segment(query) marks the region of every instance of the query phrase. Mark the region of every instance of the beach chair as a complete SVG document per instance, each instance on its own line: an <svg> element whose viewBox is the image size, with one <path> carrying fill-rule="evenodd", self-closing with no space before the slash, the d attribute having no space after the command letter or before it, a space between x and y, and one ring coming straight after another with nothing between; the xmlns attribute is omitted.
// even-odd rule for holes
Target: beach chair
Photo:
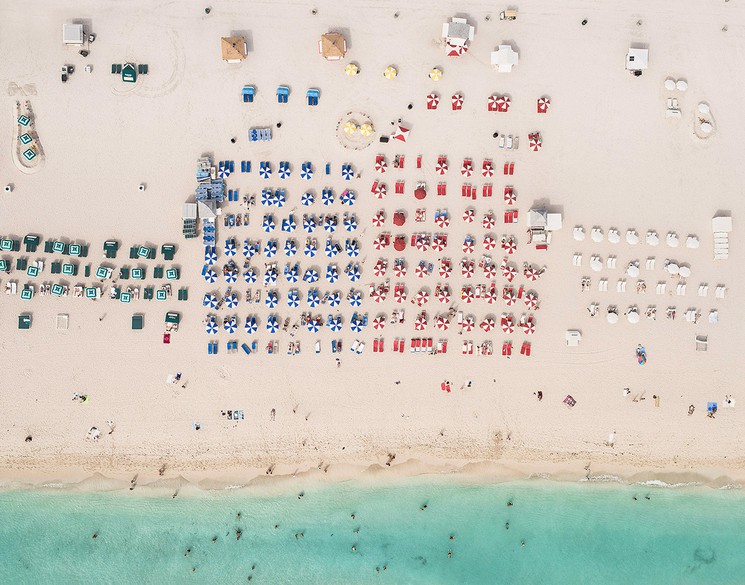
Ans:
<svg viewBox="0 0 745 585"><path fill-rule="evenodd" d="M686 292L686 284L682 283L679 283L676 288L676 295L679 296L685 296Z"/></svg>
<svg viewBox="0 0 745 585"><path fill-rule="evenodd" d="M620 293L625 293L626 291L626 280L622 279L619 279L617 283L617 292Z"/></svg>
<svg viewBox="0 0 745 585"><path fill-rule="evenodd" d="M26 314L22 314L18 316L18 330L27 330L31 328L32 319L31 315Z"/></svg>
<svg viewBox="0 0 745 585"><path fill-rule="evenodd" d="M606 261L606 265L608 269L616 269L617 265L617 258L613 256L609 256Z"/></svg>
<svg viewBox="0 0 745 585"><path fill-rule="evenodd" d="M443 182L439 182L437 186L437 195L440 196L446 196L447 194L446 183Z"/></svg>
<svg viewBox="0 0 745 585"><path fill-rule="evenodd" d="M28 253L35 253L40 242L40 236L32 234L28 234L24 237L25 251Z"/></svg>
<svg viewBox="0 0 745 585"><path fill-rule="evenodd" d="M520 353L528 358L531 354L531 346L530 342L523 342Z"/></svg>
<svg viewBox="0 0 745 585"><path fill-rule="evenodd" d="M174 244L163 244L161 247L161 252L163 256L165 261L172 261L174 258L176 249Z"/></svg>
<svg viewBox="0 0 745 585"><path fill-rule="evenodd" d="M491 198L493 195L493 188L492 184L484 184L482 188L482 197L485 198Z"/></svg>
<svg viewBox="0 0 745 585"><path fill-rule="evenodd" d="M661 295L665 295L666 293L666 283L664 282L658 282L656 286L656 294Z"/></svg>
<svg viewBox="0 0 745 585"><path fill-rule="evenodd" d="M120 269L119 278L125 280L130 278L130 271L129 267L123 267L121 268Z"/></svg>
<svg viewBox="0 0 745 585"><path fill-rule="evenodd" d="M573 266L579 267L582 266L582 254L574 254L573 259Z"/></svg>
<svg viewBox="0 0 745 585"><path fill-rule="evenodd" d="M254 86L247 85L242 88L242 98L244 103L250 103L254 102L255 90Z"/></svg>
<svg viewBox="0 0 745 585"><path fill-rule="evenodd" d="M708 296L708 285L704 284L701 284L698 289L698 296L700 297L704 297Z"/></svg>
<svg viewBox="0 0 745 585"><path fill-rule="evenodd" d="M24 271L26 270L28 266L28 262L26 258L18 258L16 262L16 269L20 271Z"/></svg>
<svg viewBox="0 0 745 585"><path fill-rule="evenodd" d="M164 267L162 266L156 266L153 271L153 277L157 279L162 279L164 275Z"/></svg>
<svg viewBox="0 0 745 585"><path fill-rule="evenodd" d="M403 180L397 180L395 184L395 193L398 194L402 194L404 193L405 183Z"/></svg>
<svg viewBox="0 0 745 585"><path fill-rule="evenodd" d="M312 88L307 90L306 95L307 102L308 106L317 106L319 101L320 95L320 90Z"/></svg>
<svg viewBox="0 0 745 585"><path fill-rule="evenodd" d="M718 285L715 290L715 298L720 299L724 299L726 295L726 287L722 285Z"/></svg>
<svg viewBox="0 0 745 585"><path fill-rule="evenodd" d="M277 89L276 93L277 95L277 99L278 103L288 103L289 94L290 92L289 87L281 85Z"/></svg>
<svg viewBox="0 0 745 585"><path fill-rule="evenodd" d="M140 314L135 314L132 316L131 329L134 330L142 330L144 323L144 315Z"/></svg>
<svg viewBox="0 0 745 585"><path fill-rule="evenodd" d="M646 270L650 271L654 270L655 266L655 258L653 257L649 257L646 261L645 266Z"/></svg>

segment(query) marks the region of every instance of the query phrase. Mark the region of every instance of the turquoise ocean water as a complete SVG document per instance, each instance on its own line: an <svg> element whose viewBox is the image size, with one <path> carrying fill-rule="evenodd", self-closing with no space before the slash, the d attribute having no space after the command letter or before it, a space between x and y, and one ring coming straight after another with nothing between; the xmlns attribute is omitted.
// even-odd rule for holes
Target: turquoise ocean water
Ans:
<svg viewBox="0 0 745 585"><path fill-rule="evenodd" d="M536 481L464 486L452 478L373 487L352 482L307 489L300 500L295 493L263 497L243 490L208 492L199 496L155 498L132 492L96 493L24 491L0 493L0 583L248 583L252 583L355 584L378 583L413 584L636 584L745 584L745 493L704 488L652 488L611 484L577 484Z"/></svg>

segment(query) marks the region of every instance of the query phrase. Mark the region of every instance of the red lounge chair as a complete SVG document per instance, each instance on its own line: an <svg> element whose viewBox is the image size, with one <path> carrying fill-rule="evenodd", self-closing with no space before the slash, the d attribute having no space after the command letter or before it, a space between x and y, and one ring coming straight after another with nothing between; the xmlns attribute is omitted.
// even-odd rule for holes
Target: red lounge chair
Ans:
<svg viewBox="0 0 745 585"><path fill-rule="evenodd" d="M399 162L398 167L400 169L404 169L405 157L404 155L400 155L398 159Z"/></svg>
<svg viewBox="0 0 745 585"><path fill-rule="evenodd" d="M378 189L379 183L377 180L375 180L371 187L371 193L376 193Z"/></svg>
<svg viewBox="0 0 745 585"><path fill-rule="evenodd" d="M462 187L462 197L470 197L470 190L468 185L467 184L463 184Z"/></svg>
<svg viewBox="0 0 745 585"><path fill-rule="evenodd" d="M393 350L394 352L398 352L399 350L399 339L397 338L395 338L393 344Z"/></svg>
<svg viewBox="0 0 745 585"><path fill-rule="evenodd" d="M420 154L417 158L416 168L419 169L421 169L422 157Z"/></svg>
<svg viewBox="0 0 745 585"><path fill-rule="evenodd" d="M398 194L403 194L404 190L405 182L401 180L395 182L395 193Z"/></svg>
<svg viewBox="0 0 745 585"><path fill-rule="evenodd" d="M491 184L484 184L482 190L482 197L487 198L488 198L492 197L493 189Z"/></svg>
<svg viewBox="0 0 745 585"><path fill-rule="evenodd" d="M437 188L437 195L440 196L446 196L446 183L438 183Z"/></svg>
<svg viewBox="0 0 745 585"><path fill-rule="evenodd" d="M399 349L399 353L403 353L405 348L405 339L402 338L400 341Z"/></svg>
<svg viewBox="0 0 745 585"><path fill-rule="evenodd" d="M548 246L545 244L537 244L535 248L537 250L542 250L544 251L548 249Z"/></svg>
<svg viewBox="0 0 745 585"><path fill-rule="evenodd" d="M526 356L530 356L531 350L531 344L528 342L523 342L522 346L521 347L521 354Z"/></svg>
<svg viewBox="0 0 745 585"><path fill-rule="evenodd" d="M428 338L427 341L427 353L432 353L433 351L433 340L432 338Z"/></svg>
<svg viewBox="0 0 745 585"><path fill-rule="evenodd" d="M470 186L470 196L472 200L475 200L477 197L477 188L474 186Z"/></svg>
<svg viewBox="0 0 745 585"><path fill-rule="evenodd" d="M383 352L384 350L384 340L382 337L379 341L379 352Z"/></svg>
<svg viewBox="0 0 745 585"><path fill-rule="evenodd" d="M514 169L515 163L513 162L512 161L509 165L509 175L513 175L514 173Z"/></svg>
<svg viewBox="0 0 745 585"><path fill-rule="evenodd" d="M374 339L373 344L373 352L375 353L379 352L378 351L379 344L378 339Z"/></svg>
<svg viewBox="0 0 745 585"><path fill-rule="evenodd" d="M166 344L170 344L170 341L171 337L170 333L164 333L163 336L163 343Z"/></svg>
<svg viewBox="0 0 745 585"><path fill-rule="evenodd" d="M443 340L442 344L442 348L441 353L447 353L447 347L448 343L447 340Z"/></svg>

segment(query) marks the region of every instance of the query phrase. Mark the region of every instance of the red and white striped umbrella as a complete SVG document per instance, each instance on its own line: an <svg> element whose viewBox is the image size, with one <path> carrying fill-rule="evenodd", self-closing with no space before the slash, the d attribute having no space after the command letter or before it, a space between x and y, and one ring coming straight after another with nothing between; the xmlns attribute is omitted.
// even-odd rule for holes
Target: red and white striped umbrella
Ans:
<svg viewBox="0 0 745 585"><path fill-rule="evenodd" d="M497 244L496 240L493 236L489 235L485 235L483 239L483 245L486 251L487 250L491 250L495 248Z"/></svg>
<svg viewBox="0 0 745 585"><path fill-rule="evenodd" d="M417 266L415 270L416 277L423 278L428 275L427 268L426 264L424 262L420 262Z"/></svg>
<svg viewBox="0 0 745 585"><path fill-rule="evenodd" d="M489 212L485 214L482 220L482 225L483 229L488 230L493 228L496 224L496 219L493 212L489 211Z"/></svg>
<svg viewBox="0 0 745 585"><path fill-rule="evenodd" d="M472 162L468 159L464 159L463 164L462 162L461 174L466 177L468 177L472 176L473 172L473 167Z"/></svg>
<svg viewBox="0 0 745 585"><path fill-rule="evenodd" d="M373 241L373 245L376 250L381 250L387 247L386 238L385 234L381 234Z"/></svg>
<svg viewBox="0 0 745 585"><path fill-rule="evenodd" d="M542 147L542 140L539 133L534 133L529 135L529 148L535 152L539 151Z"/></svg>
<svg viewBox="0 0 745 585"><path fill-rule="evenodd" d="M377 186L374 192L376 196L378 199L382 199L386 197L387 191L387 186L386 184L381 182Z"/></svg>
<svg viewBox="0 0 745 585"><path fill-rule="evenodd" d="M380 258L376 261L374 268L374 272L375 276L379 277L385 275L387 271L387 260Z"/></svg>
<svg viewBox="0 0 745 585"><path fill-rule="evenodd" d="M493 112L498 111L499 107L498 102L498 97L495 95L491 95L487 100L487 109L488 111Z"/></svg>
<svg viewBox="0 0 745 585"><path fill-rule="evenodd" d="M514 321L512 315L508 315L503 313L501 317L501 327L504 333L514 333Z"/></svg>
<svg viewBox="0 0 745 585"><path fill-rule="evenodd" d="M450 324L450 320L448 316L444 315L440 315L436 317L435 322L437 329L444 331L448 331Z"/></svg>
<svg viewBox="0 0 745 585"><path fill-rule="evenodd" d="M448 164L446 160L441 160L443 161L438 161L435 168L436 172L440 175L444 175L447 173L448 169Z"/></svg>
<svg viewBox="0 0 745 585"><path fill-rule="evenodd" d="M464 99L463 95L459 93L457 93L452 96L452 110L462 110Z"/></svg>
<svg viewBox="0 0 745 585"><path fill-rule="evenodd" d="M382 173L386 172L387 166L385 159L380 159L376 161L375 166L375 170L380 173L382 174Z"/></svg>
<svg viewBox="0 0 745 585"><path fill-rule="evenodd" d="M461 299L469 304L473 301L474 297L474 292L472 286L464 286L461 291Z"/></svg>
<svg viewBox="0 0 745 585"><path fill-rule="evenodd" d="M473 316L472 315L467 315L463 321L462 326L462 327L466 332L470 332L474 329L475 325L475 320Z"/></svg>
<svg viewBox="0 0 745 585"><path fill-rule="evenodd" d="M464 45L458 45L447 42L446 45L447 56L460 56L465 53L469 49Z"/></svg>
<svg viewBox="0 0 745 585"><path fill-rule="evenodd" d="M498 295L496 289L492 289L487 292L485 297L488 304L494 304L498 299Z"/></svg>
<svg viewBox="0 0 745 585"><path fill-rule="evenodd" d="M404 277L407 273L407 269L406 265L404 261L394 263L394 272L395 276L399 278Z"/></svg>
<svg viewBox="0 0 745 585"><path fill-rule="evenodd" d="M424 236L417 238L415 244L416 248L420 251L427 251L429 248L429 238Z"/></svg>
<svg viewBox="0 0 745 585"><path fill-rule="evenodd" d="M379 330L384 328L386 323L386 319L385 315L381 314L374 318L372 324L374 329Z"/></svg>
<svg viewBox="0 0 745 585"><path fill-rule="evenodd" d="M427 108L430 109L437 109L438 105L439 105L440 99L439 95L438 95L434 93L430 93L427 97Z"/></svg>
<svg viewBox="0 0 745 585"><path fill-rule="evenodd" d="M479 325L484 332L488 332L492 330L496 325L494 318L490 317L485 317Z"/></svg>
<svg viewBox="0 0 745 585"><path fill-rule="evenodd" d="M517 243L516 239L512 236L508 238L503 238L502 247L508 254L512 254L516 252L517 248Z"/></svg>
<svg viewBox="0 0 745 585"><path fill-rule="evenodd" d="M494 170L493 165L491 161L487 161L485 160L483 165L482 168L482 176L485 177L492 177L494 174Z"/></svg>
<svg viewBox="0 0 745 585"><path fill-rule="evenodd" d="M442 259L440 263L439 274L443 278L449 278L452 270L449 260Z"/></svg>
<svg viewBox="0 0 745 585"><path fill-rule="evenodd" d="M451 300L451 296L450 289L446 284L445 286L439 287L436 292L436 297L439 302L443 304L448 304Z"/></svg>
<svg viewBox="0 0 745 585"><path fill-rule="evenodd" d="M515 204L517 197L512 187L505 187L504 196L504 200L506 204L513 205Z"/></svg>
<svg viewBox="0 0 745 585"><path fill-rule="evenodd" d="M381 227L385 224L386 216L385 211L381 209L376 212L372 219L372 224L373 222L374 227Z"/></svg>
<svg viewBox="0 0 745 585"><path fill-rule="evenodd" d="M434 251L442 251L445 249L447 242L446 236L442 235L435 235L432 241L432 245L431 246Z"/></svg>
<svg viewBox="0 0 745 585"><path fill-rule="evenodd" d="M474 273L474 261L463 259L461 263L462 276L468 278L472 277Z"/></svg>
<svg viewBox="0 0 745 585"><path fill-rule="evenodd" d="M550 105L550 99L546 97L542 97L537 100L537 113L547 113Z"/></svg>
<svg viewBox="0 0 745 585"><path fill-rule="evenodd" d="M528 318L526 322L522 325L524 333L529 335L535 333L535 324L534 320L531 316L530 318Z"/></svg>
<svg viewBox="0 0 745 585"><path fill-rule="evenodd" d="M517 295L512 287L505 287L502 293L502 297L505 302L508 306L512 306L517 300Z"/></svg>
<svg viewBox="0 0 745 585"><path fill-rule="evenodd" d="M417 316L414 323L415 330L420 331L425 330L428 324L428 320L425 312L423 312Z"/></svg>
<svg viewBox="0 0 745 585"><path fill-rule="evenodd" d="M504 277L510 282L514 279L517 274L517 269L513 266L509 265L504 268L502 272Z"/></svg>
<svg viewBox="0 0 745 585"><path fill-rule="evenodd" d="M376 302L381 302L380 299L380 292L378 289L374 289L369 293L368 297Z"/></svg>
<svg viewBox="0 0 745 585"><path fill-rule="evenodd" d="M441 228L445 228L449 226L450 222L450 218L447 212L441 212L435 220L436 225Z"/></svg>
<svg viewBox="0 0 745 585"><path fill-rule="evenodd" d="M383 289L376 289L374 290L372 295L370 295L373 299L375 302L380 303L386 300L387 296L387 293L385 288L381 288Z"/></svg>
<svg viewBox="0 0 745 585"><path fill-rule="evenodd" d="M396 288L394 291L394 298L397 303L402 303L406 301L407 297L407 295L405 287L399 287L401 288Z"/></svg>
<svg viewBox="0 0 745 585"><path fill-rule="evenodd" d="M489 279L496 278L498 272L496 267L493 263L489 262L489 263L484 264L483 268L484 276Z"/></svg>
<svg viewBox="0 0 745 585"><path fill-rule="evenodd" d="M421 306L427 303L429 299L429 294L425 289L420 289L412 300L417 306Z"/></svg>
<svg viewBox="0 0 745 585"><path fill-rule="evenodd" d="M507 112L509 109L511 101L509 97L504 96L500 96L497 100L498 112Z"/></svg>
<svg viewBox="0 0 745 585"><path fill-rule="evenodd" d="M475 217L475 211L473 208L470 208L466 209L463 215L463 221L467 223L471 223L474 221Z"/></svg>
<svg viewBox="0 0 745 585"><path fill-rule="evenodd" d="M540 275L538 270L531 265L525 264L523 272L526 278L532 281L536 281Z"/></svg>
<svg viewBox="0 0 745 585"><path fill-rule="evenodd" d="M529 292L526 296L524 300L526 307L533 309L538 308L538 295L534 292Z"/></svg>
<svg viewBox="0 0 745 585"><path fill-rule="evenodd" d="M464 241L463 246L463 252L465 253L469 253L469 254L473 253L475 248L473 239L469 236L467 236Z"/></svg>

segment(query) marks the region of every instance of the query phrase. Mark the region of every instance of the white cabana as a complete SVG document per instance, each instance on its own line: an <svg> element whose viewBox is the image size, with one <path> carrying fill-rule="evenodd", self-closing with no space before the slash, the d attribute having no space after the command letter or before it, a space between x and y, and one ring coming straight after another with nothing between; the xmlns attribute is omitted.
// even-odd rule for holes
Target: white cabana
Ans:
<svg viewBox="0 0 745 585"><path fill-rule="evenodd" d="M84 33L82 24L63 24L62 27L63 43L67 45L82 45L84 41Z"/></svg>
<svg viewBox="0 0 745 585"><path fill-rule="evenodd" d="M556 231L562 228L562 215L559 213L550 213L543 209L530 209L527 215L527 223L529 228L542 228L551 231Z"/></svg>
<svg viewBox="0 0 745 585"><path fill-rule="evenodd" d="M636 48L631 47L627 53L626 58L626 69L632 72L646 70L648 67L648 49Z"/></svg>
<svg viewBox="0 0 745 585"><path fill-rule="evenodd" d="M197 215L197 204L193 203L183 203L182 206L182 219L192 219L196 220L198 216Z"/></svg>
<svg viewBox="0 0 745 585"><path fill-rule="evenodd" d="M513 66L517 66L519 57L518 53L512 49L511 45L499 45L496 51L491 52L491 65L495 67L499 73L508 73L512 71Z"/></svg>
<svg viewBox="0 0 745 585"><path fill-rule="evenodd" d="M567 346L574 347L578 346L582 338L581 332L577 330L567 330L565 336Z"/></svg>
<svg viewBox="0 0 745 585"><path fill-rule="evenodd" d="M198 207L198 213L200 218L205 219L214 219L217 215L217 207L215 201L201 201L197 203Z"/></svg>
<svg viewBox="0 0 745 585"><path fill-rule="evenodd" d="M448 44L459 46L464 46L467 42L472 41L474 37L475 29L472 25L469 25L466 19L453 17L450 22L444 23L442 29L442 36Z"/></svg>

